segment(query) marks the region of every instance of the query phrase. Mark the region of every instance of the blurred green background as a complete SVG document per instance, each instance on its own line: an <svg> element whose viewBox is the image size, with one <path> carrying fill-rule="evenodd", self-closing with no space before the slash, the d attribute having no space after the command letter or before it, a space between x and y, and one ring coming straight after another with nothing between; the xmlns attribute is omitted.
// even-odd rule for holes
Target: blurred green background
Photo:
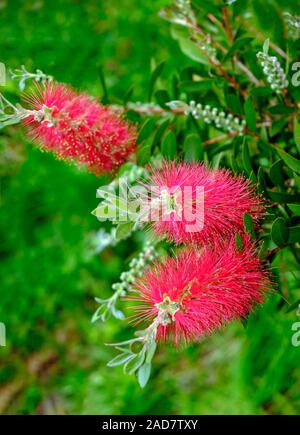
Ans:
<svg viewBox="0 0 300 435"><path fill-rule="evenodd" d="M247 414L291 414L300 412L299 369L299 349L291 345L292 325L297 319L295 311L287 314L285 309L278 310L283 300L275 294L250 320L246 329L238 322L196 345L178 352L169 347L162 346L156 356L152 379L144 390L140 389L134 377L123 376L122 368L108 369L105 363L114 356L114 351L103 344L131 337L132 332L127 323L111 320L106 324L91 324L90 320L96 308L94 297L109 293L111 285L126 267L133 251L139 249L139 237L98 254L92 255L89 250L89 236L101 226L90 212L97 206L96 192L101 180L32 147L17 128L11 127L0 133L1 219L1 280L0 321L5 323L7 330L7 346L0 348L0 412L28 414L40 413L157 414ZM134 83L133 100L145 100L150 73L150 60L168 60L163 76L168 81L168 75L191 61L183 55L169 34L169 26L158 17L158 12L168 1L111 0L107 1L84 0L30 1L0 0L0 60L12 69L24 64L30 72L37 68L95 96L101 93L98 71L100 65L105 74L110 95L121 99ZM283 294L291 286L300 289L288 272L283 272ZM285 266L292 260L281 254L278 258L283 271L291 269ZM15 93L10 84L7 92Z"/></svg>

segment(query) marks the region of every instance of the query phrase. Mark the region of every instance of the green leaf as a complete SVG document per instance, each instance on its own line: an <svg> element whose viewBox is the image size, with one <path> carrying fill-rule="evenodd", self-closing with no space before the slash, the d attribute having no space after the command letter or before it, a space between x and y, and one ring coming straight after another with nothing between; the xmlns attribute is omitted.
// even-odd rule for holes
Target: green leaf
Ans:
<svg viewBox="0 0 300 435"><path fill-rule="evenodd" d="M102 91L103 94L101 100L104 104L108 103L109 99L108 94L106 83L103 71L101 67L98 67L98 72L100 83L101 83Z"/></svg>
<svg viewBox="0 0 300 435"><path fill-rule="evenodd" d="M233 53L237 52L240 48L247 47L249 47L250 43L253 39L252 37L246 37L236 40L234 43L228 51L224 58L223 59L222 63L224 63L231 57Z"/></svg>
<svg viewBox="0 0 300 435"><path fill-rule="evenodd" d="M137 139L137 143L139 144L141 143L149 137L154 131L156 127L156 122L157 122L154 118L150 118L146 120L142 126L138 136Z"/></svg>
<svg viewBox="0 0 300 435"><path fill-rule="evenodd" d="M283 203L291 203L295 202L299 200L299 195L295 194L289 194L280 192L276 192L269 190L267 190L267 193L272 200L276 202Z"/></svg>
<svg viewBox="0 0 300 435"><path fill-rule="evenodd" d="M191 59L197 62L204 64L208 64L208 60L206 56L205 56L196 44L189 39L185 38L179 38L178 41L181 49L184 54Z"/></svg>
<svg viewBox="0 0 300 435"><path fill-rule="evenodd" d="M152 340L149 346L148 347L146 354L146 361L147 363L151 363L152 360L156 350L157 345L155 341L156 340Z"/></svg>
<svg viewBox="0 0 300 435"><path fill-rule="evenodd" d="M129 348L117 346L115 346L115 349L119 351L123 354L127 354L127 355L129 354L134 355L134 351L133 353L132 350Z"/></svg>
<svg viewBox="0 0 300 435"><path fill-rule="evenodd" d="M171 131L168 131L163 140L161 145L161 149L162 155L166 158L171 160L175 158L177 146L177 142L175 134Z"/></svg>
<svg viewBox="0 0 300 435"><path fill-rule="evenodd" d="M195 81L189 80L183 81L179 83L179 87L181 91L186 92L192 92L190 93L196 92L207 91L211 89L213 84L213 81L209 79L205 80Z"/></svg>
<svg viewBox="0 0 300 435"><path fill-rule="evenodd" d="M126 340L122 342L112 343L106 343L106 346L115 346L113 347L124 346L130 344L130 345L136 342L137 342L137 338L133 338L133 339Z"/></svg>
<svg viewBox="0 0 300 435"><path fill-rule="evenodd" d="M295 184L298 188L299 190L300 188L300 176L295 173L294 174Z"/></svg>
<svg viewBox="0 0 300 435"><path fill-rule="evenodd" d="M155 67L151 75L148 92L148 101L152 100L151 99L154 87L157 80L161 74L163 70L165 63L165 61L162 61Z"/></svg>
<svg viewBox="0 0 300 435"><path fill-rule="evenodd" d="M155 98L158 104L163 108L167 108L166 104L171 99L168 92L165 90L159 90L155 92Z"/></svg>
<svg viewBox="0 0 300 435"><path fill-rule="evenodd" d="M289 235L288 242L291 243L299 243L300 241L300 226L289 227Z"/></svg>
<svg viewBox="0 0 300 435"><path fill-rule="evenodd" d="M241 322L244 329L247 329L248 325L248 318L241 318Z"/></svg>
<svg viewBox="0 0 300 435"><path fill-rule="evenodd" d="M260 191L262 191L266 190L266 183L264 171L262 167L260 165L257 175L257 177Z"/></svg>
<svg viewBox="0 0 300 435"><path fill-rule="evenodd" d="M227 82L225 82L224 87L224 95L226 104L231 111L235 113L240 113L242 112L241 108L241 104L240 97L237 93L233 91L231 87L229 87Z"/></svg>
<svg viewBox="0 0 300 435"><path fill-rule="evenodd" d="M252 237L255 237L255 231L253 222L252 218L248 213L244 213L244 218L243 216L245 230L246 232L251 234Z"/></svg>
<svg viewBox="0 0 300 435"><path fill-rule="evenodd" d="M145 358L145 353L146 352L142 351L139 353L135 355L137 356L133 359L127 362L124 367L124 373L130 375L134 373L141 367L144 362Z"/></svg>
<svg viewBox="0 0 300 435"><path fill-rule="evenodd" d="M278 217L273 223L271 229L271 237L274 242L277 246L282 246L288 241L289 233L289 229L286 224L286 222L282 217Z"/></svg>
<svg viewBox="0 0 300 435"><path fill-rule="evenodd" d="M125 238L130 235L133 230L134 226L135 226L135 222L129 221L130 222L119 223L116 229L116 236L115 234L116 240L120 240Z"/></svg>
<svg viewBox="0 0 300 435"><path fill-rule="evenodd" d="M299 154L300 152L300 125L298 121L296 115L294 118L294 137L295 143L297 147Z"/></svg>
<svg viewBox="0 0 300 435"><path fill-rule="evenodd" d="M148 139L143 142L143 144L138 147L137 152L137 163L139 166L143 166L147 164L150 160L151 159L152 145L153 139L153 135L151 135Z"/></svg>
<svg viewBox="0 0 300 435"><path fill-rule="evenodd" d="M91 320L91 323L94 323L99 320L106 321L110 315L110 312L106 304L101 304L97 309L93 316Z"/></svg>
<svg viewBox="0 0 300 435"><path fill-rule="evenodd" d="M199 135L195 134L190 134L186 136L183 147L184 151L184 159L189 162L200 160L203 154L203 150L201 142Z"/></svg>
<svg viewBox="0 0 300 435"><path fill-rule="evenodd" d="M255 184L257 183L257 178L255 173L254 170L252 170L249 175L250 180Z"/></svg>
<svg viewBox="0 0 300 435"><path fill-rule="evenodd" d="M255 132L257 131L256 124L256 114L254 106L252 100L251 96L249 96L246 101L244 105L245 118L246 118L247 125L249 128L251 130Z"/></svg>
<svg viewBox="0 0 300 435"><path fill-rule="evenodd" d="M236 236L235 241L236 250L239 252L243 251L244 249L244 245L242 237L237 232Z"/></svg>
<svg viewBox="0 0 300 435"><path fill-rule="evenodd" d="M220 6L217 4L214 5L213 2L201 2L201 9L202 9L207 12L208 15L210 13L216 15L214 16L218 16L220 13ZM182 3L184 2L181 0L181 4ZM200 3L198 0L198 4Z"/></svg>
<svg viewBox="0 0 300 435"><path fill-rule="evenodd" d="M299 311L300 303L300 299L298 299L298 300L294 302L294 303L289 306L286 312L287 313L294 311L297 311L295 310Z"/></svg>
<svg viewBox="0 0 300 435"><path fill-rule="evenodd" d="M284 161L287 166L294 171L300 173L300 160L292 156L281 149L277 147L276 146L277 151Z"/></svg>
<svg viewBox="0 0 300 435"><path fill-rule="evenodd" d="M260 129L260 135L262 139L262 141L267 142L268 140L268 135L267 128L265 126L261 126Z"/></svg>
<svg viewBox="0 0 300 435"><path fill-rule="evenodd" d="M155 136L156 123L157 123L156 119L152 118L148 118L144 123L140 131L137 139L137 143L140 144L137 150L137 164L141 166L146 165L149 161L151 157L152 147L153 135Z"/></svg>
<svg viewBox="0 0 300 435"><path fill-rule="evenodd" d="M267 245L268 245L266 240L263 240L260 245L259 249L258 254L259 259L263 260L264 259L267 257L268 253L268 249Z"/></svg>
<svg viewBox="0 0 300 435"><path fill-rule="evenodd" d="M154 149L157 144L158 146L158 144L162 137L168 127L170 123L171 122L167 119L160 124L155 133L152 144L152 148Z"/></svg>
<svg viewBox="0 0 300 435"><path fill-rule="evenodd" d="M272 89L271 89L268 87L256 87L258 88L254 88L249 92L254 96L267 96L273 93Z"/></svg>
<svg viewBox="0 0 300 435"><path fill-rule="evenodd" d="M268 54L269 48L269 38L265 40L263 46L263 52L264 54Z"/></svg>
<svg viewBox="0 0 300 435"><path fill-rule="evenodd" d="M0 129L1 129L7 126L16 124L20 122L21 120L21 118L16 116L17 117L13 116L15 117L8 119L5 121L1 121L0 124Z"/></svg>
<svg viewBox="0 0 300 435"><path fill-rule="evenodd" d="M111 312L114 317L119 320L124 320L125 318L125 316L123 312L115 307L116 306L112 306L111 308Z"/></svg>
<svg viewBox="0 0 300 435"><path fill-rule="evenodd" d="M277 121L273 121L272 124L272 125L269 131L270 137L273 137L279 133L281 133L284 129L287 123L288 123L288 119L286 119L282 118ZM265 140L267 141L268 139L266 138Z"/></svg>
<svg viewBox="0 0 300 435"><path fill-rule="evenodd" d="M276 38L276 41L282 41L284 33L283 25L283 21L277 6L279 3L275 2L260 0L252 0L251 2L253 17L255 16L257 24L257 28L256 32L262 31L266 34ZM264 52L268 53L269 40L266 40L263 48Z"/></svg>
<svg viewBox="0 0 300 435"><path fill-rule="evenodd" d="M125 107L127 103L132 97L133 91L135 86L131 85L127 92L125 94L123 98L123 104Z"/></svg>
<svg viewBox="0 0 300 435"><path fill-rule="evenodd" d="M294 215L299 216L300 216L300 204L287 204L288 208L292 211Z"/></svg>
<svg viewBox="0 0 300 435"><path fill-rule="evenodd" d="M218 169L220 166L222 159L224 156L224 152L220 152L213 156L213 158L211 160L211 165L213 169Z"/></svg>
<svg viewBox="0 0 300 435"><path fill-rule="evenodd" d="M187 39L180 39L179 42L180 47L182 51L186 56L195 61L204 64L208 64L208 61L206 57L195 43Z"/></svg>
<svg viewBox="0 0 300 435"><path fill-rule="evenodd" d="M150 377L151 369L151 364L146 362L139 368L137 375L138 381L141 388L144 388L148 381Z"/></svg>
<svg viewBox="0 0 300 435"><path fill-rule="evenodd" d="M269 112L272 114L290 114L294 112L294 108L290 107L287 106L282 103L280 104L279 104L272 106L269 108Z"/></svg>
<svg viewBox="0 0 300 435"><path fill-rule="evenodd" d="M283 161L280 159L279 159L271 166L270 171L270 178L273 184L276 186L284 187L283 167Z"/></svg>
<svg viewBox="0 0 300 435"><path fill-rule="evenodd" d="M252 168L250 156L249 151L248 144L246 139L244 139L243 147L242 150L243 166L245 170L248 175L252 172Z"/></svg>
<svg viewBox="0 0 300 435"><path fill-rule="evenodd" d="M127 108L126 112L124 114L124 119L125 119L135 124L139 123L141 119L141 115L136 111L133 109L129 109Z"/></svg>
<svg viewBox="0 0 300 435"><path fill-rule="evenodd" d="M300 267L300 248L294 245L291 246L291 251L295 259L299 265ZM299 315L300 317L300 313L299 311ZM299 241L299 236L298 239Z"/></svg>
<svg viewBox="0 0 300 435"><path fill-rule="evenodd" d="M121 353L123 354L121 354L117 356L107 363L107 366L110 367L115 367L119 365L121 365L131 360L135 357L135 354Z"/></svg>

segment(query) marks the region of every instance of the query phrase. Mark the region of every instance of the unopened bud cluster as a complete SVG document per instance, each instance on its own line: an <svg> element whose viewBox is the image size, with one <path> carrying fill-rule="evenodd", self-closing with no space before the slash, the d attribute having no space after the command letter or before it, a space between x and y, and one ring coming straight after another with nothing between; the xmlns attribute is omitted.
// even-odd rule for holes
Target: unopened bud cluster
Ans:
<svg viewBox="0 0 300 435"><path fill-rule="evenodd" d="M185 112L186 115L191 114L197 119L203 119L205 123L209 124L213 123L216 127L231 133L232 132L237 132L242 135L246 124L246 120L241 120L237 117L232 114L227 114L223 111L221 111L217 108L207 105L203 106L203 105L191 100Z"/></svg>
<svg viewBox="0 0 300 435"><path fill-rule="evenodd" d="M112 285L112 289L120 293L121 297L126 295L126 294L130 289L135 282L137 278L142 276L144 270L150 262L154 261L157 257L157 254L155 250L155 246L149 242L147 242L144 248L140 253L137 258L132 259L129 265L129 270L121 274L120 278L120 282L116 283Z"/></svg>
<svg viewBox="0 0 300 435"><path fill-rule="evenodd" d="M219 62L216 56L216 49L212 46L211 36L199 30L197 26L197 20L194 12L191 6L191 0L176 0L174 6L164 9L160 12L160 16L164 19L174 24L177 24L189 28L190 38L210 61L215 64L218 64Z"/></svg>
<svg viewBox="0 0 300 435"><path fill-rule="evenodd" d="M257 53L257 58L258 58L263 69L263 71L266 76L267 81L270 85L271 89L273 89L276 93L280 93L284 89L288 87L288 81L286 76L276 56L271 56L261 51Z"/></svg>
<svg viewBox="0 0 300 435"><path fill-rule="evenodd" d="M194 15L192 12L191 5L191 1L189 0L176 0L176 5L177 7L183 15L188 17L194 19Z"/></svg>
<svg viewBox="0 0 300 435"><path fill-rule="evenodd" d="M37 82L40 82L44 84L48 82L52 82L53 81L53 77L49 75L45 74L39 69L38 69L33 73L28 72L23 64L20 69L10 70L9 71L11 79L15 80L19 82L19 88L22 90L26 89L25 88L26 82L28 80L33 80Z"/></svg>
<svg viewBox="0 0 300 435"><path fill-rule="evenodd" d="M160 11L160 16L170 22L174 24L182 25L183 26L188 27L192 24L195 24L196 22L195 16L191 6L190 0L176 0L174 5L170 7L164 9Z"/></svg>
<svg viewBox="0 0 300 435"><path fill-rule="evenodd" d="M192 33L192 38L200 49L200 50L204 52L205 54L210 60L212 62L215 64L219 64L219 62L217 58L217 53L215 47L213 47L211 40L211 38L209 34L204 35L200 35L197 31Z"/></svg>
<svg viewBox="0 0 300 435"><path fill-rule="evenodd" d="M287 12L284 13L284 14L287 25L288 26L289 34L293 39L298 39L300 36L300 16L294 16Z"/></svg>

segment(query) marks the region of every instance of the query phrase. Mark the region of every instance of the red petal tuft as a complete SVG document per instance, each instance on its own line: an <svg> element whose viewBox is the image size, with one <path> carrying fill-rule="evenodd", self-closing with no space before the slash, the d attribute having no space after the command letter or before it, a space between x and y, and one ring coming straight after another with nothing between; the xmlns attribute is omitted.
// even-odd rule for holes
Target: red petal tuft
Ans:
<svg viewBox="0 0 300 435"><path fill-rule="evenodd" d="M171 192L177 189L183 193L180 202L182 209L179 221L174 215L170 215L169 220L160 219L153 222L151 226L156 234L178 244L195 242L197 243L206 244L222 238L230 236L237 231L243 230L243 219L245 211L251 216L256 226L265 209L261 196L254 193L256 187L248 180L241 176L233 176L227 169L211 169L200 163L170 163L164 162L162 169L152 169L152 174L146 186L147 190L152 193L154 200L160 195L161 189L166 189ZM187 228L192 222L189 216L187 219L185 212L187 207L191 204L191 209L194 216L196 209L195 200L197 187L202 187L204 195L203 208L203 219L199 219L200 224L194 233ZM185 194L185 188L189 189Z"/></svg>
<svg viewBox="0 0 300 435"><path fill-rule="evenodd" d="M245 235L244 240L245 250L237 251L234 238L228 242L222 241L218 248L205 246L200 252L194 248L184 249L177 257L168 259L162 263L158 263L143 276L135 287L136 296L130 298L143 304L135 308L134 318L136 323L146 320L153 320L158 314L157 304L161 303L167 295L172 302L180 302L180 308L174 316L174 320L166 326L160 326L158 332L158 338L162 340L169 339L178 345L192 341L197 341L203 336L209 334L223 325L233 320L247 316L253 305L262 303L266 292L270 290L271 286L269 274L259 260L254 243Z"/></svg>
<svg viewBox="0 0 300 435"><path fill-rule="evenodd" d="M41 86L37 86L37 90L32 94L25 96L24 100L28 102L32 110L40 110L47 108L50 112L51 121L44 118L40 122L32 116L25 118L25 124L29 129L29 135L39 142L42 149L54 152L61 159L75 160L78 164L86 164L89 170L97 174L114 170L126 161L135 148L136 131L128 123L112 112L110 108L101 105L92 98L85 94L78 94L71 88L63 84L51 83Z"/></svg>

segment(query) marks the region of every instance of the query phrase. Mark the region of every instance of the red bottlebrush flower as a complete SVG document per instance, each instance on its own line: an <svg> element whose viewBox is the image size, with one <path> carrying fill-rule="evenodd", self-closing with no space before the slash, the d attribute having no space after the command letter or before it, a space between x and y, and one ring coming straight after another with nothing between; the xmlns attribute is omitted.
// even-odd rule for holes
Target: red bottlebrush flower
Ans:
<svg viewBox="0 0 300 435"><path fill-rule="evenodd" d="M145 187L152 196L149 203L151 210L160 203L169 202L168 206L161 207L160 215L156 214L154 220L152 213L150 219L152 227L157 236L165 236L169 241L173 241L177 244L194 242L206 244L221 237L227 237L238 231L243 230L243 219L245 211L251 215L255 226L264 212L264 206L260 195L254 194L255 186L248 180L241 176L233 176L227 169L211 169L200 163L170 163L164 162L162 169L152 169L152 174Z"/></svg>
<svg viewBox="0 0 300 435"><path fill-rule="evenodd" d="M114 170L127 160L135 147L136 132L128 123L112 112L110 108L102 105L86 94L78 94L71 88L63 84L50 83L37 87L37 91L24 98L36 112L26 118L25 123L29 130L29 135L39 142L42 149L54 152L60 159L74 160L78 163L87 165L88 169L97 174Z"/></svg>
<svg viewBox="0 0 300 435"><path fill-rule="evenodd" d="M155 321L159 316L162 320L157 332L157 339L165 341L169 339L177 345L199 340L202 336L207 335L230 321L247 316L254 304L258 304L263 302L265 292L269 290L271 286L268 273L257 256L255 246L247 236L244 236L244 250L238 250L233 237L229 242L221 241L219 248L206 246L199 251L194 248L184 249L176 258L169 258L162 263L157 263L137 282L135 290L136 295L132 299L142 303L135 307L136 312L132 317L135 323L143 321Z"/></svg>

